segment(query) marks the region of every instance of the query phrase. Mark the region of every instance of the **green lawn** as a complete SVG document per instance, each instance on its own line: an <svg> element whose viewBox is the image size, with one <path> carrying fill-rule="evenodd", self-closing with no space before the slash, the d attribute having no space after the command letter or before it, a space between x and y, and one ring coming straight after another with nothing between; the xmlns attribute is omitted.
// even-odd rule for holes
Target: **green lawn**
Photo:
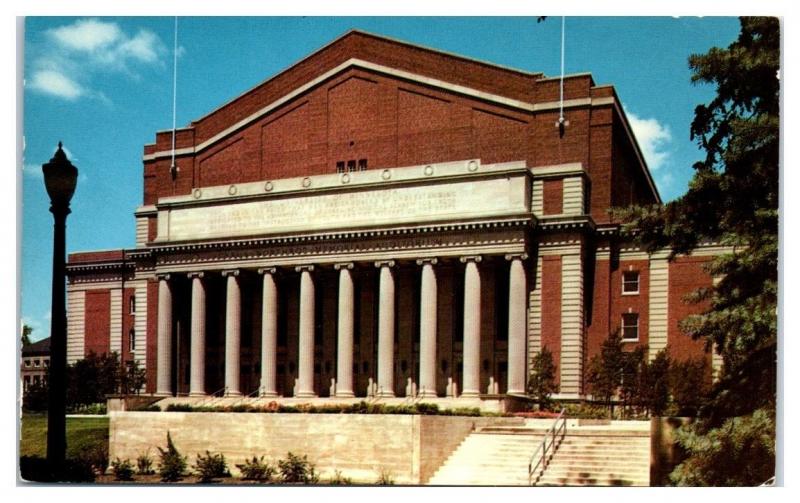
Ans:
<svg viewBox="0 0 800 503"><path fill-rule="evenodd" d="M90 418L67 418L67 457L74 457L91 452L104 453L107 459L108 445L108 433L109 423L107 417ZM46 457L47 418L46 414L24 414L22 418L20 446L20 456L33 456Z"/></svg>

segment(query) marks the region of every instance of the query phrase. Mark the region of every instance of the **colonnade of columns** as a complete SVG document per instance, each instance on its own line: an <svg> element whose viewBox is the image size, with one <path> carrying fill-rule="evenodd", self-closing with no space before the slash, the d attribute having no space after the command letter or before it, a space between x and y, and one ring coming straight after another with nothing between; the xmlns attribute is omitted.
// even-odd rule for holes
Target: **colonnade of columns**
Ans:
<svg viewBox="0 0 800 503"><path fill-rule="evenodd" d="M522 262L528 257L525 253L505 256L509 263L508 329L508 375L507 394L525 393L526 371L526 316L527 294L525 269ZM462 397L477 397L480 393L481 289L480 265L482 256L461 256L461 262L465 264L464 279L463 370ZM421 269L419 356L419 397L436 397L437 300L436 257L416 260ZM394 397L395 292L394 259L374 262L379 271L379 296L377 388L379 396ZM339 273L337 344L336 397L353 397L354 303L353 262L334 264ZM302 265L295 268L300 274L298 377L295 395L299 397L314 397L314 352L315 302L314 265ZM277 396L277 334L278 292L275 279L276 267L257 269L263 280L260 396ZM240 396L241 309L241 293L238 270L225 270L222 275L226 278L225 355L225 395ZM190 373L190 396L205 396L206 296L203 271L188 274L191 282ZM158 345L156 394L171 395L172 328L172 293L169 274L159 275L157 341Z"/></svg>

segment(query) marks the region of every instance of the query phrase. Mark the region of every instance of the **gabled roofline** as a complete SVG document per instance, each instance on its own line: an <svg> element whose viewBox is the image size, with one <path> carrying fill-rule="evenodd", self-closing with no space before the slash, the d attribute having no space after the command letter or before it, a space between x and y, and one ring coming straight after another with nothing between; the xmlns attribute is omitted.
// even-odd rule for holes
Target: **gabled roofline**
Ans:
<svg viewBox="0 0 800 503"><path fill-rule="evenodd" d="M264 80L253 86L202 116L192 121L189 126L181 129L190 129L192 124L199 122L238 100L278 77L288 72L298 65L320 53L351 35L358 34L381 40L389 41L398 44L452 57L460 60L478 64L533 78L544 77L543 72L529 72L449 52L373 33L358 29L350 29L341 35Z"/></svg>

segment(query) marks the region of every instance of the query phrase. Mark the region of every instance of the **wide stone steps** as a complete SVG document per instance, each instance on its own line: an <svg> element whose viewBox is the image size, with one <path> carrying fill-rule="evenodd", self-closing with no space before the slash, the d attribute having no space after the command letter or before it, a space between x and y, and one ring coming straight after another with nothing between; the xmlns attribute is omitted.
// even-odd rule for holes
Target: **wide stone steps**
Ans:
<svg viewBox="0 0 800 503"><path fill-rule="evenodd" d="M530 457L543 438L544 431L532 430L528 428L495 428L481 430L468 435L433 476L428 481L428 485L528 485L528 473L527 468Z"/></svg>
<svg viewBox="0 0 800 503"><path fill-rule="evenodd" d="M640 430L585 428L568 431L544 473L535 485L544 486L554 485L563 486L649 486L650 441L648 432ZM509 426L496 426L482 429L467 436L429 480L429 485L471 485L494 486L529 485L528 463L544 437L545 430L540 428Z"/></svg>
<svg viewBox="0 0 800 503"><path fill-rule="evenodd" d="M537 486L649 486L650 441L648 437L638 432L630 436L595 434L567 435L554 455L541 477L536 482Z"/></svg>

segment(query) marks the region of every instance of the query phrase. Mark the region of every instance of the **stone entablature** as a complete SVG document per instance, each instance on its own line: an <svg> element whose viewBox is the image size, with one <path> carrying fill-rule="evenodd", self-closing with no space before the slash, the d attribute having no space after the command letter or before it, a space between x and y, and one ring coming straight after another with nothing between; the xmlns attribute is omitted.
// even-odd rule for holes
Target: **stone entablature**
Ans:
<svg viewBox="0 0 800 503"><path fill-rule="evenodd" d="M324 230L376 228L433 222L460 222L530 215L530 174L523 162L481 166L479 159L458 162L277 180L216 187L196 188L191 195L163 198L158 201L158 234L153 244L299 232L308 233Z"/></svg>

